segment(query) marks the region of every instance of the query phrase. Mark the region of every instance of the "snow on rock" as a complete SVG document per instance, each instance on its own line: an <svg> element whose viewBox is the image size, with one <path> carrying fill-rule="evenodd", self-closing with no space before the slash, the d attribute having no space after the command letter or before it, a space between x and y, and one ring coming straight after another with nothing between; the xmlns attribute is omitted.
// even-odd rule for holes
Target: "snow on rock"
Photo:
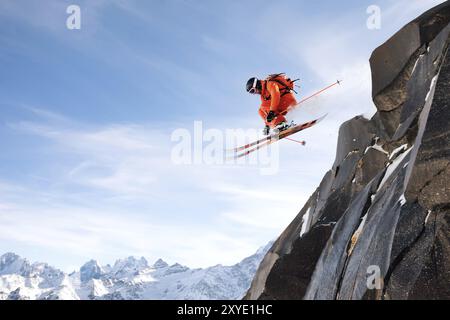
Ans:
<svg viewBox="0 0 450 320"><path fill-rule="evenodd" d="M65 277L63 272L44 263L35 263L31 264L26 260L13 253L6 253L0 257L0 297L11 300L32 299L36 299L45 292L53 288L60 286L64 283Z"/></svg>
<svg viewBox="0 0 450 320"><path fill-rule="evenodd" d="M79 296L70 282L69 282L50 290L46 291L45 291L38 297L35 299L44 300L80 300Z"/></svg>
<svg viewBox="0 0 450 320"><path fill-rule="evenodd" d="M0 257L0 275L15 274L22 274L29 273L31 269L30 265L26 260L21 258L17 255L13 253L6 253Z"/></svg>
<svg viewBox="0 0 450 320"><path fill-rule="evenodd" d="M365 149L364 154L366 154L370 149L374 149L388 155L390 154L385 150L383 149L382 145L379 145L378 143L379 137L375 137L375 142L374 144L370 146Z"/></svg>
<svg viewBox="0 0 450 320"><path fill-rule="evenodd" d="M420 57L416 59L415 63L411 72L412 75L416 69L417 66L419 61L422 57L424 57L423 53L422 55L418 56Z"/></svg>
<svg viewBox="0 0 450 320"><path fill-rule="evenodd" d="M432 211L430 210L428 210L427 215L425 219L425 224L427 224L427 222Z"/></svg>
<svg viewBox="0 0 450 320"><path fill-rule="evenodd" d="M377 192L378 192L389 178L393 172L394 172L397 167L408 154L411 150L412 150L413 146L407 150L405 151L395 159L392 163L388 165L387 169L382 181L380 183Z"/></svg>
<svg viewBox="0 0 450 320"><path fill-rule="evenodd" d="M32 270L30 275L37 278L41 279L39 286L42 288L50 288L61 285L65 278L65 274L62 271L52 267L45 263L35 263L31 265Z"/></svg>
<svg viewBox="0 0 450 320"><path fill-rule="evenodd" d="M177 263L165 269L164 275L166 275L183 272L187 271L190 268L181 265Z"/></svg>
<svg viewBox="0 0 450 320"><path fill-rule="evenodd" d="M80 277L81 281L88 281L92 279L99 279L102 275L104 272L100 265L99 265L97 261L93 260L90 260L90 261L83 265L80 269Z"/></svg>
<svg viewBox="0 0 450 320"><path fill-rule="evenodd" d="M402 195L399 199L399 201L402 207L406 202L406 199L404 194L402 194Z"/></svg>
<svg viewBox="0 0 450 320"><path fill-rule="evenodd" d="M136 275L141 271L149 268L147 261L144 257L137 259L134 257L129 257L126 259L116 261L112 269L112 273L118 278L127 278L132 277Z"/></svg>
<svg viewBox="0 0 450 320"><path fill-rule="evenodd" d="M168 263L161 259L158 259L153 265L152 267L156 269L163 268L165 268L169 266Z"/></svg>
<svg viewBox="0 0 450 320"><path fill-rule="evenodd" d="M428 92L425 98L425 101L428 101L431 95L434 90L432 89L434 88L436 83L439 76L438 74L434 76L431 82L429 91Z"/></svg>
<svg viewBox="0 0 450 320"><path fill-rule="evenodd" d="M401 146L397 148L392 151L389 157L389 160L393 160L398 154L406 150L408 146L408 144L405 144L401 145Z"/></svg>
<svg viewBox="0 0 450 320"><path fill-rule="evenodd" d="M303 235L307 230L309 220L310 212L310 208L308 208L306 212L303 216L302 221L302 225L300 235L301 238Z"/></svg>
<svg viewBox="0 0 450 320"><path fill-rule="evenodd" d="M102 280L94 279L92 279L92 295L97 296L102 296L109 293L108 289L105 286Z"/></svg>

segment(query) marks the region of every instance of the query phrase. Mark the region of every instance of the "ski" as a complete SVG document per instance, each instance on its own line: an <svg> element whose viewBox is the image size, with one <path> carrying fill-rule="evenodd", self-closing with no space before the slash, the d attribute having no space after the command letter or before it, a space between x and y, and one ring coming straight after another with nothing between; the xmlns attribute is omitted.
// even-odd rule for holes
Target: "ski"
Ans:
<svg viewBox="0 0 450 320"><path fill-rule="evenodd" d="M275 142L313 126L325 118L327 114L321 117L311 121L301 124L293 126L277 134L269 136L238 148L233 149L237 153L240 151L244 150L244 153L235 154L233 158L240 158L269 145ZM257 146L254 148L248 149L253 146Z"/></svg>
<svg viewBox="0 0 450 320"><path fill-rule="evenodd" d="M251 153L260 149L270 144L276 140L268 140L264 142L266 143L259 144L255 147L251 149L245 149L243 153L237 154L230 158L235 159L237 159L246 156Z"/></svg>
<svg viewBox="0 0 450 320"><path fill-rule="evenodd" d="M262 144L267 141L272 139L273 136L276 136L274 135L269 135L265 137L258 140L242 146L233 148L234 149L227 149L226 152L233 152L235 153L249 148L253 146Z"/></svg>

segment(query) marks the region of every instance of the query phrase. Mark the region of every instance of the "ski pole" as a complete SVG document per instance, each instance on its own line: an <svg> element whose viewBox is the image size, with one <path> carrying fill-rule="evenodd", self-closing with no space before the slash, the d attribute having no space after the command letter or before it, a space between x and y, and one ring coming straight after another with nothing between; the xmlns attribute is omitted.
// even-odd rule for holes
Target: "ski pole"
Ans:
<svg viewBox="0 0 450 320"><path fill-rule="evenodd" d="M303 141L299 141L291 138L286 137L285 139L298 143L304 146L306 143L306 141L302 140Z"/></svg>
<svg viewBox="0 0 450 320"><path fill-rule="evenodd" d="M297 105L299 105L312 98L327 90L336 85L340 84L343 81L337 80L336 82L324 88L309 96L301 100Z"/></svg>
<svg viewBox="0 0 450 320"><path fill-rule="evenodd" d="M297 107L301 104L314 97L331 88L336 85L340 84L342 81L343 80L338 80L332 84L327 86L322 89L303 99L295 105L290 108L286 111L281 113L282 115L286 115L289 112Z"/></svg>

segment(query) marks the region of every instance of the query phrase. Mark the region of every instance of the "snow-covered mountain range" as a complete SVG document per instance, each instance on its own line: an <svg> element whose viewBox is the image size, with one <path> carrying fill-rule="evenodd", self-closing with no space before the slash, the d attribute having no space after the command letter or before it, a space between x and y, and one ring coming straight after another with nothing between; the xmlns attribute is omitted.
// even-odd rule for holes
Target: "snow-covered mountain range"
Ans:
<svg viewBox="0 0 450 320"><path fill-rule="evenodd" d="M200 299L241 299L245 294L262 259L273 243L270 243L260 249L253 255L232 266L226 266L218 265L203 269L193 269L177 264L169 265L164 261L160 259L150 266L144 257L138 259L131 257L116 261L114 265L101 266L94 259L86 263L77 271L67 274L45 263L31 263L12 252L0 256L0 300L10 299L14 300L21 299L89 300L96 299Z"/></svg>

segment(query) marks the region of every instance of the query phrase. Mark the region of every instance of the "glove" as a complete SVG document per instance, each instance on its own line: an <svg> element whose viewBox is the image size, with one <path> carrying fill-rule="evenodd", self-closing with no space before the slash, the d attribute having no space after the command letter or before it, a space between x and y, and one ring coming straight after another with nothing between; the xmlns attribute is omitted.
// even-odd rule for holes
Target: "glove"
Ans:
<svg viewBox="0 0 450 320"><path fill-rule="evenodd" d="M266 120L266 121L270 123L275 117L276 116L275 112L271 110L268 114Z"/></svg>
<svg viewBox="0 0 450 320"><path fill-rule="evenodd" d="M263 130L263 135L267 135L265 136L269 135L270 129L270 127L269 126L265 126Z"/></svg>

